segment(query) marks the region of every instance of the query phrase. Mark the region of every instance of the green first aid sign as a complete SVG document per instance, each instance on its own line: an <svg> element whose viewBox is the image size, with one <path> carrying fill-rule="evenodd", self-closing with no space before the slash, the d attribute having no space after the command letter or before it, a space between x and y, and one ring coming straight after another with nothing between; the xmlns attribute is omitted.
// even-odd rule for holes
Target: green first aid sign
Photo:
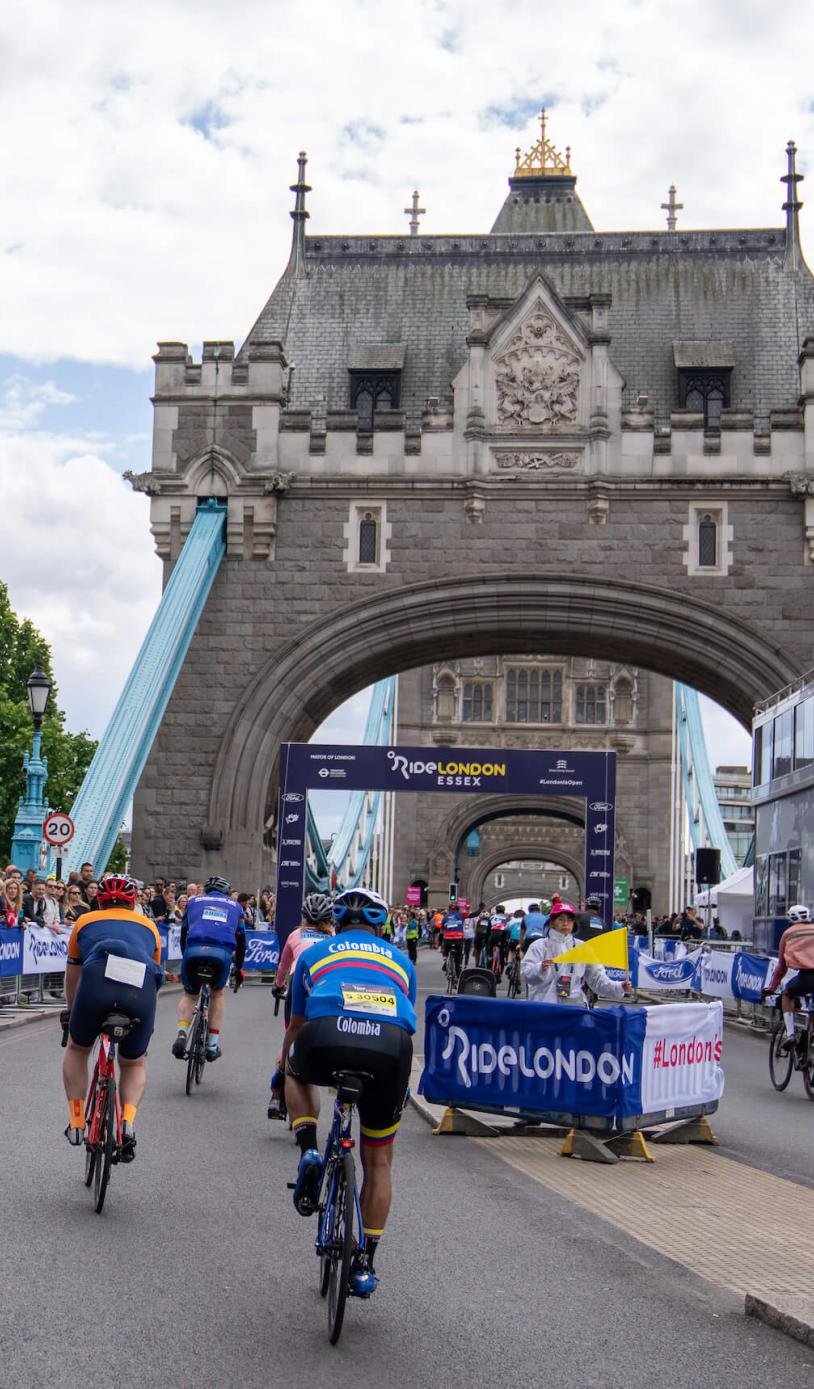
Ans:
<svg viewBox="0 0 814 1389"><path fill-rule="evenodd" d="M629 898L629 880L625 877L618 877L613 879L613 903L614 907L620 906L626 908Z"/></svg>

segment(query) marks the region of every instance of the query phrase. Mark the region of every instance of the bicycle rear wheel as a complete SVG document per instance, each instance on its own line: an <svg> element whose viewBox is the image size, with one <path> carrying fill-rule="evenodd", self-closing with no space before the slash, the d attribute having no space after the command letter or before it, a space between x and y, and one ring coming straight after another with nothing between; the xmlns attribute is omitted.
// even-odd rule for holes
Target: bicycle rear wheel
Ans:
<svg viewBox="0 0 814 1389"><path fill-rule="evenodd" d="M335 1197L328 1292L329 1339L332 1345L336 1345L341 1335L349 1283L353 1241L355 1175L354 1161L351 1152L345 1152L336 1175Z"/></svg>
<svg viewBox="0 0 814 1389"><path fill-rule="evenodd" d="M806 1094L810 1101L814 1101L814 1051L812 1048L812 1033L808 1030L804 1033L806 1049L805 1061L802 1067L803 1083Z"/></svg>
<svg viewBox="0 0 814 1389"><path fill-rule="evenodd" d="M190 1095L196 1068L196 1050L200 1021L200 1016L196 1009L189 1031L188 1042L186 1082L185 1089L187 1095Z"/></svg>
<svg viewBox="0 0 814 1389"><path fill-rule="evenodd" d="M769 1061L770 1078L775 1089L782 1092L788 1086L794 1067L794 1054L792 1049L786 1054L780 1053L780 1047L786 1036L784 1023L781 1018L776 1024L771 1035Z"/></svg>
<svg viewBox="0 0 814 1389"><path fill-rule="evenodd" d="M199 1021L199 1030L198 1034L195 1058L195 1081L196 1085L200 1085L205 1069L205 1060L208 1037L208 1020L202 1014Z"/></svg>
<svg viewBox="0 0 814 1389"><path fill-rule="evenodd" d="M101 1213L104 1205L109 1180L113 1151L116 1139L115 1101L113 1082L107 1078L100 1082L103 1108L98 1143L94 1177L94 1202L96 1213Z"/></svg>
<svg viewBox="0 0 814 1389"><path fill-rule="evenodd" d="M87 1188L91 1187L93 1180L97 1156L96 1145L90 1142L91 1137L94 1133L94 1118L96 1106L98 1089L98 1080L95 1072L94 1077L86 1108L86 1120L88 1127L88 1136L86 1140L85 1173L84 1181Z"/></svg>

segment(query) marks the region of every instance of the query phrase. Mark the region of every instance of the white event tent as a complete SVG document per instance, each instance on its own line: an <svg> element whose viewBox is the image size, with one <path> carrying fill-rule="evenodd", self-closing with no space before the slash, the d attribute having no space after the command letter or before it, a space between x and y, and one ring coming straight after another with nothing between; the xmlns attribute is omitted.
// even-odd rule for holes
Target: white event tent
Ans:
<svg viewBox="0 0 814 1389"><path fill-rule="evenodd" d="M744 940L750 940L752 931L754 910L753 883L753 867L742 868L707 891L699 893L694 899L694 906L705 909L710 905L717 916L729 937L736 928Z"/></svg>

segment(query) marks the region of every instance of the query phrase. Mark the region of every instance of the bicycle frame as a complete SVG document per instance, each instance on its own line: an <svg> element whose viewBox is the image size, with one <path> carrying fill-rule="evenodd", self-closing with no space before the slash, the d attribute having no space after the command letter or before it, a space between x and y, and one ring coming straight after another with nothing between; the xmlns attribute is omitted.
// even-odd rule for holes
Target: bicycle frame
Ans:
<svg viewBox="0 0 814 1389"><path fill-rule="evenodd" d="M344 1152L355 1149L355 1142L352 1136L352 1123L355 1106L349 1103L343 1103L337 1098L335 1102L331 1127L324 1151L322 1180L319 1195L320 1220L315 1241L317 1255L322 1256L326 1251L331 1239L338 1166ZM359 1248L364 1248L364 1237L358 1185L354 1189L355 1216L359 1233ZM322 1200L325 1191L324 1204Z"/></svg>
<svg viewBox="0 0 814 1389"><path fill-rule="evenodd" d="M110 1080L113 1086L116 1132L115 1136L117 1149L121 1147L122 1135L119 1097L115 1074L116 1044L109 1034L102 1032L99 1039L99 1050L89 1088L87 1102L89 1128L86 1143L88 1147L98 1144L101 1121L101 1112L99 1098L102 1093L101 1081Z"/></svg>

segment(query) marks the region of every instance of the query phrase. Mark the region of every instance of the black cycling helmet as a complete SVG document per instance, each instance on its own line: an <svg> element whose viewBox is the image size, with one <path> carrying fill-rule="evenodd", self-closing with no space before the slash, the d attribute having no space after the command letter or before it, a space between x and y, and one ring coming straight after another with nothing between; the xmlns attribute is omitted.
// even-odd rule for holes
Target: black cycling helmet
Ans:
<svg viewBox="0 0 814 1389"><path fill-rule="evenodd" d="M320 892L315 892L307 895L304 900L302 910L303 918L309 922L315 924L325 923L333 920L333 905L331 897L327 894Z"/></svg>
<svg viewBox="0 0 814 1389"><path fill-rule="evenodd" d="M214 892L229 896L232 890L230 882L224 878L216 876L208 877L204 884L204 893L207 894Z"/></svg>
<svg viewBox="0 0 814 1389"><path fill-rule="evenodd" d="M591 894L585 900L586 908L600 910L602 905L601 898L595 894Z"/></svg>

